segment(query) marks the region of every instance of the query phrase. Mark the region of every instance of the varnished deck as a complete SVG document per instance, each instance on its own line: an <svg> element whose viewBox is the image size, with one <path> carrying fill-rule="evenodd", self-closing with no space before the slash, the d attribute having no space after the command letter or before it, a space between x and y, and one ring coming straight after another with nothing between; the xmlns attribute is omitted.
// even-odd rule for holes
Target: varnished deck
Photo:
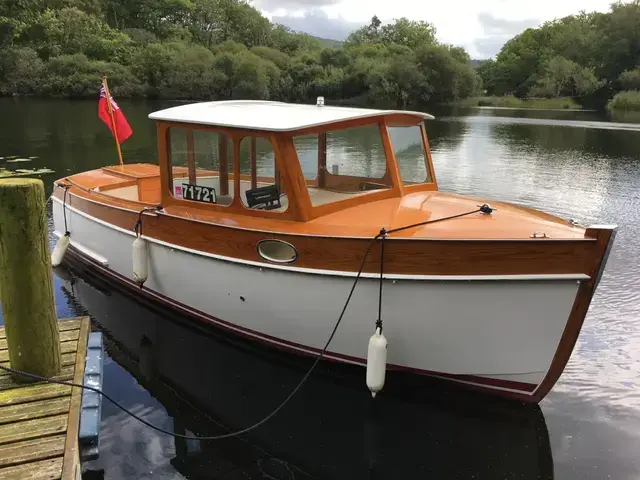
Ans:
<svg viewBox="0 0 640 480"><path fill-rule="evenodd" d="M0 370L0 479L80 479L79 468L78 435L82 389L49 383L21 384L15 383L8 373ZM83 383L87 343L90 327L88 316L60 321L59 325L62 357L62 372L58 379ZM0 364L10 366L4 327L0 326Z"/></svg>

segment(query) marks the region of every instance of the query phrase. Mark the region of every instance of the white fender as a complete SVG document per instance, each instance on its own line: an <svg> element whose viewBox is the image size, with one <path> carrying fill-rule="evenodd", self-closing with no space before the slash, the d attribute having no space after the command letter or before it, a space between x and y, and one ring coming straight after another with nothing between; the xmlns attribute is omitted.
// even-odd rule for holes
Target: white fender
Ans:
<svg viewBox="0 0 640 480"><path fill-rule="evenodd" d="M51 255L51 262L53 267L57 267L61 264L63 260L70 243L70 234L65 234L58 239Z"/></svg>
<svg viewBox="0 0 640 480"><path fill-rule="evenodd" d="M134 241L132 247L133 278L138 285L142 286L148 277L148 246L147 241L138 236Z"/></svg>
<svg viewBox="0 0 640 480"><path fill-rule="evenodd" d="M387 340L380 328L376 328L376 332L369 339L367 360L366 379L366 383L374 398L378 392L382 390L385 380L387 357Z"/></svg>

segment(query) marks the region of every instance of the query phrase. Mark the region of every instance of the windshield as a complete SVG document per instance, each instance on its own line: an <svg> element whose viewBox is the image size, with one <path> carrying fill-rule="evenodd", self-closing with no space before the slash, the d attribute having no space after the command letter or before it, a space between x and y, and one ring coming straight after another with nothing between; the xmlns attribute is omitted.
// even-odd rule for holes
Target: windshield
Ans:
<svg viewBox="0 0 640 480"><path fill-rule="evenodd" d="M323 134L294 136L294 145L307 183L312 205L316 206L374 191L384 190L392 187L391 179L387 170L386 157L379 125L375 124L327 132Z"/></svg>

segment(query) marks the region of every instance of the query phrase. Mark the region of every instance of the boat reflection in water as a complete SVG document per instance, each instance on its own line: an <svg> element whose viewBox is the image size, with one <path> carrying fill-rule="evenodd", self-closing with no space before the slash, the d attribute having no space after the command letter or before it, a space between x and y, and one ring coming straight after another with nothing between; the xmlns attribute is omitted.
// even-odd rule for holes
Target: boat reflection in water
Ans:
<svg viewBox="0 0 640 480"><path fill-rule="evenodd" d="M519 405L437 383L416 388L410 396L399 397L385 390L373 401L365 385L364 368L322 363L283 411L261 427L239 438L205 442L174 440L148 430L146 443L161 443L165 464L149 475L148 464L145 478L177 478L174 469L188 479L247 479L252 478L301 479L320 478L343 479L438 479L459 478L490 479L553 479L553 464L544 416L537 405ZM167 312L156 311L106 284L79 271L61 273L63 288L71 302L92 316L94 328L104 332L106 349L111 358L132 375L166 410L171 419L150 415L146 405L135 410L150 420L182 434L216 435L250 426L270 413L298 383L312 360L284 356L251 343L244 343L189 325ZM105 409L102 431L119 438L101 438L101 457L106 477L115 478L131 471L131 478L140 478L135 464L109 475L115 446L124 454L117 462L132 462L125 432L116 422L135 422L113 409ZM132 382L110 380L108 368L104 390L118 393L122 399Z"/></svg>

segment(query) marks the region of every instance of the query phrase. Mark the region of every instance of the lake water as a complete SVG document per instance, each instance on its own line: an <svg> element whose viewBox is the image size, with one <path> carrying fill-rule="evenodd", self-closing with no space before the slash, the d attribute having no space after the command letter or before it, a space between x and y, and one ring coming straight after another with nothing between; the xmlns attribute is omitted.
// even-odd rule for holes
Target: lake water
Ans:
<svg viewBox="0 0 640 480"><path fill-rule="evenodd" d="M85 464L86 478L130 479L405 479L416 478L533 479L640 479L640 218L640 125L611 122L592 112L450 109L432 112L438 117L427 124L440 189L527 205L586 224L615 222L620 228L605 273L593 302L574 353L560 381L539 407L523 407L452 389L435 389L403 397L383 394L372 402L362 378L337 375L321 367L285 409L263 427L241 438L214 442L181 441L153 432L105 402L103 412L100 459ZM104 331L107 351L104 390L128 408L160 426L183 433L213 435L249 426L269 413L299 381L310 362L272 355L269 351L206 331L143 305L86 273L58 269L54 278L58 316L91 315L94 329ZM118 162L111 136L97 116L97 102L17 99L0 99L0 156L38 157L29 162L0 164L11 169L49 167L57 173L42 176L49 192L54 178ZM135 133L122 147L126 163L155 161L155 128L147 113L169 105L154 102L120 103Z"/></svg>

